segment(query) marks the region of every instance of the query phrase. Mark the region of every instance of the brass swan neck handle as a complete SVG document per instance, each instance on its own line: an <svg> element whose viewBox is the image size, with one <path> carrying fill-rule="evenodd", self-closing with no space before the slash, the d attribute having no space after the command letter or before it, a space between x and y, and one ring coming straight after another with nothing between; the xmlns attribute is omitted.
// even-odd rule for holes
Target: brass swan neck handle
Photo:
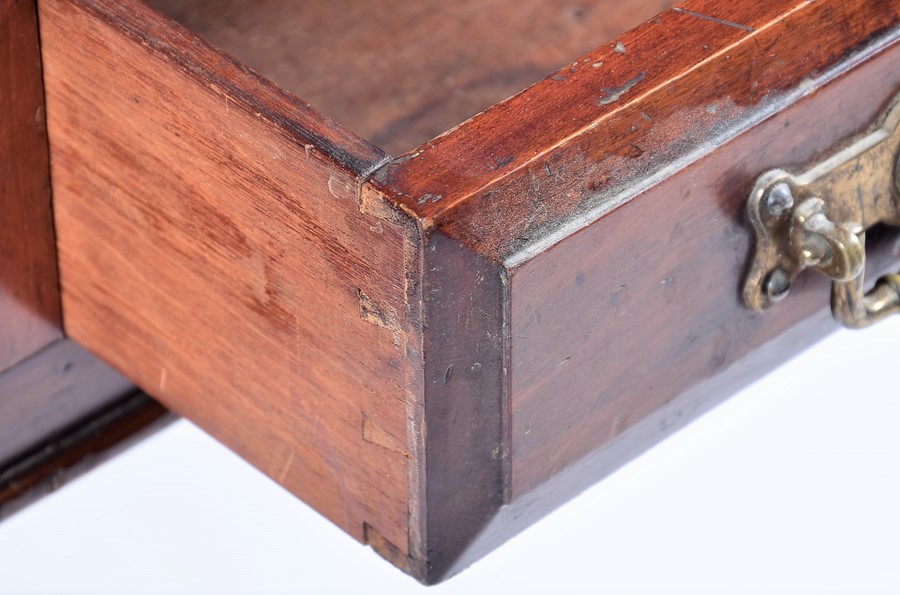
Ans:
<svg viewBox="0 0 900 595"><path fill-rule="evenodd" d="M877 224L900 225L900 95L897 95L883 115L867 134L847 141L829 157L798 173L782 169L770 169L758 178L747 202L747 214L755 235L755 250L751 266L745 281L743 296L748 307L760 311L785 298L794 279L806 269L813 269L833 279L832 310L835 318L847 327L862 328L900 311L900 274L887 275L878 280L871 291L865 293L865 229Z"/></svg>

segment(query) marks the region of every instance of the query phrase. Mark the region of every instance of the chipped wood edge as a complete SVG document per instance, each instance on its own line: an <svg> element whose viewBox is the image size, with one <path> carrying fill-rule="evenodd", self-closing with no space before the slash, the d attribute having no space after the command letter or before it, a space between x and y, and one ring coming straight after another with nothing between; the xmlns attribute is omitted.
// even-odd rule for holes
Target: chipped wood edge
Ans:
<svg viewBox="0 0 900 595"><path fill-rule="evenodd" d="M422 283L424 267L423 245L425 232L418 219L410 212L391 201L369 183L377 166L358 179L357 195L360 213L370 216L378 227L383 224L399 226L403 231L404 241L403 252L405 277L404 282L406 311L402 313L393 312L389 318L362 290L358 289L360 316L372 323L393 330L395 339L411 364L407 369L405 400L407 430L405 440L402 446L386 436L374 424L366 423L367 417L363 411L363 440L389 448L407 457L408 513L408 533L407 554L388 541L373 527L367 523L364 527L364 542L381 556L399 568L420 580L426 575L426 558L425 529L426 509L425 480L424 333Z"/></svg>

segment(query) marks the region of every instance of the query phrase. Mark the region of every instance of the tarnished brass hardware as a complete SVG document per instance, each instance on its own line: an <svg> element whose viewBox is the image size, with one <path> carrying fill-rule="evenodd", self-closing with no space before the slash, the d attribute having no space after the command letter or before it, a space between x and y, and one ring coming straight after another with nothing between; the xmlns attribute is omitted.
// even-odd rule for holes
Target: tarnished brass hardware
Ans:
<svg viewBox="0 0 900 595"><path fill-rule="evenodd" d="M833 278L832 310L836 319L848 327L860 328L900 311L900 274L880 278L871 291L865 293L865 230L877 224L900 225L900 95L897 95L885 113L867 134L849 141L842 148L826 159L797 172L780 169L769 170L759 177L748 199L747 212L755 234L755 255L745 283L743 297L747 306L755 310L763 310L786 297L796 276L809 267Z"/></svg>

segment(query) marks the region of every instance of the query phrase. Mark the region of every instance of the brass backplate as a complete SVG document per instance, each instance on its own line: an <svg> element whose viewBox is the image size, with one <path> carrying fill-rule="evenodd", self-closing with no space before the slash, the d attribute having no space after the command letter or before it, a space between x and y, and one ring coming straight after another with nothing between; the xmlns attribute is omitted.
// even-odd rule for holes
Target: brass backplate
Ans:
<svg viewBox="0 0 900 595"><path fill-rule="evenodd" d="M864 294L865 230L877 224L900 225L900 95L897 95L877 123L865 134L849 139L825 159L804 168L778 168L767 171L758 178L748 198L747 213L755 234L755 253L746 280L743 295L745 303L754 310L763 310L786 297L795 278L809 267L833 278L832 308L836 318L848 327L862 327L893 313L900 312L900 275L890 275L881 279L869 294Z"/></svg>

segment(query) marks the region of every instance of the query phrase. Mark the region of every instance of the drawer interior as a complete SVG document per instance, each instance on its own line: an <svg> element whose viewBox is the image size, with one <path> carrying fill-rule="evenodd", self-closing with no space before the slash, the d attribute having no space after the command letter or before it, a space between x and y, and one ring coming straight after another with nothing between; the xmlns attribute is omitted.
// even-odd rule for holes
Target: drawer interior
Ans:
<svg viewBox="0 0 900 595"><path fill-rule="evenodd" d="M421 0L263 0L147 0L148 4L172 18L389 153L397 155L410 150L545 77L575 57L586 53L671 6L672 0L588 0L580 2L569 0Z"/></svg>

